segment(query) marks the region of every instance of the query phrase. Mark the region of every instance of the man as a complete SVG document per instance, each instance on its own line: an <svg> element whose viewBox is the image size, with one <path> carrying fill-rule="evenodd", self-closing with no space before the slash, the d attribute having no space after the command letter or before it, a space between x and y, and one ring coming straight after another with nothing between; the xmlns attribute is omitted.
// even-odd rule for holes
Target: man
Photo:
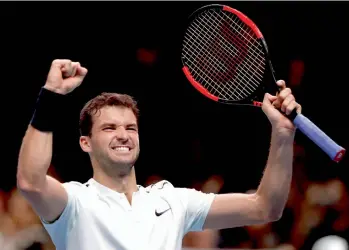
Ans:
<svg viewBox="0 0 349 250"><path fill-rule="evenodd" d="M206 194L193 189L175 188L168 181L161 181L146 188L137 185L134 165L140 152L137 119L138 109L132 98L126 95L105 93L89 101L81 111L80 124L80 145L83 151L89 154L93 169L93 177L86 183L70 182L62 184L46 174L52 157L52 136L55 129L55 119L65 119L61 116L59 107L64 101L64 96L80 85L88 71L78 63L67 60L53 60L46 83L41 90L33 117L23 140L19 157L17 177L18 187L41 219L58 250L85 250L108 249L177 250L181 249L183 235L190 231L199 231L205 229L222 229L268 222L278 220L282 214L288 196L292 175L293 144L295 129L291 121L279 112L276 107L288 114L294 109L300 112L300 105L296 103L290 89L286 88L283 81L278 81L281 91L276 97L266 93L263 103L263 110L272 124L272 131L270 153L264 175L256 192L252 194Z"/></svg>

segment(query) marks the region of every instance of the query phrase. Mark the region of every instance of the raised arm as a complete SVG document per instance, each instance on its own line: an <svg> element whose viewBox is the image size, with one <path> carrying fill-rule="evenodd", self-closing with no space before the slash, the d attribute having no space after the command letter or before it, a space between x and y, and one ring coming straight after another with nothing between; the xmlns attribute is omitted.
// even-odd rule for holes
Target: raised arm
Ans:
<svg viewBox="0 0 349 250"><path fill-rule="evenodd" d="M46 174L51 163L52 151L53 130L55 129L55 119L60 118L59 113L60 103L64 102L64 95L70 92L81 84L88 70L81 67L79 63L75 63L68 60L56 60L52 62L46 83L41 90L37 100L35 112L23 139L19 155L17 173L17 186L23 195L31 205L38 216L49 222L54 220L61 214L65 207L68 199L67 194L62 184Z"/></svg>
<svg viewBox="0 0 349 250"><path fill-rule="evenodd" d="M263 111L267 116L272 125L272 133L270 150L266 168L263 175L261 182L256 192L251 194L220 194L215 197L207 216L204 226L204 228L220 229L237 227L255 224L266 223L277 220L281 217L288 197L292 178L293 154L293 147L295 128L291 121L279 112L275 107L279 108L288 115L295 109L299 112L301 111L300 105L296 103L290 89L286 87L284 81L279 81L278 83L282 90L277 97L266 94L263 103Z"/></svg>

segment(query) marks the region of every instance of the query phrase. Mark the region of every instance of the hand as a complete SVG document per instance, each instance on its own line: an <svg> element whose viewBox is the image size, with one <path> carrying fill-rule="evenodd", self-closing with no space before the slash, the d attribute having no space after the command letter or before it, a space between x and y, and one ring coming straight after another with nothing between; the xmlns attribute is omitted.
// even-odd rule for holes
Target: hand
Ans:
<svg viewBox="0 0 349 250"><path fill-rule="evenodd" d="M275 96L271 95L267 93L265 94L263 102L262 109L268 118L272 125L274 131L282 134L287 136L290 135L294 135L295 127L292 121L290 120L283 114L277 109L279 109L288 116L295 108L297 113L301 113L301 106L296 102L294 97L290 88L286 88L286 83L282 80L278 80L277 84L280 88L280 92Z"/></svg>
<svg viewBox="0 0 349 250"><path fill-rule="evenodd" d="M65 95L71 92L81 84L87 73L87 69L81 66L79 62L73 62L69 60L54 60L51 65L51 66L44 88L57 93Z"/></svg>

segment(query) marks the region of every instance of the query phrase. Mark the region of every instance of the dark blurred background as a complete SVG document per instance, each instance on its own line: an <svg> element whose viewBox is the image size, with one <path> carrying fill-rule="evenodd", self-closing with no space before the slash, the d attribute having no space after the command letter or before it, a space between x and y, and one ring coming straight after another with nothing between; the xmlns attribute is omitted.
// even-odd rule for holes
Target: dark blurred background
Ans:
<svg viewBox="0 0 349 250"><path fill-rule="evenodd" d="M44 83L52 60L57 59L69 59L79 62L90 70L83 84L70 95L65 116L60 125L62 130L54 136L54 154L50 174L64 182L73 180L84 182L91 178L92 172L88 156L81 151L78 141L78 123L80 110L89 99L102 92L115 92L131 94L138 102L141 113L140 120L141 155L135 167L139 184L144 185L163 179L169 180L176 186L193 187L210 192L248 192L258 187L268 155L270 139L270 124L260 109L220 105L205 98L190 85L181 71L181 45L188 15L197 8L212 2L79 2L1 2L0 7L0 50L1 92L2 160L0 178L0 232L7 237L39 224L35 216L16 190L16 171L19 148L32 113L38 92ZM224 2L214 1L239 9L251 18L259 27L266 39L278 79L284 79L302 105L304 114L344 148L349 148L347 98L348 49L346 36L349 19L349 4L345 2ZM349 166L347 156L338 165L301 133L296 133L294 179L288 205L281 220L272 224L188 235L184 244L191 247L252 248L274 247L287 244L288 249L310 249L316 240L325 235L335 234L348 239L349 224L348 177L345 172ZM44 248L43 244L33 244L32 249ZM28 244L17 249L28 249L32 243ZM53 246L47 243L47 249Z"/></svg>

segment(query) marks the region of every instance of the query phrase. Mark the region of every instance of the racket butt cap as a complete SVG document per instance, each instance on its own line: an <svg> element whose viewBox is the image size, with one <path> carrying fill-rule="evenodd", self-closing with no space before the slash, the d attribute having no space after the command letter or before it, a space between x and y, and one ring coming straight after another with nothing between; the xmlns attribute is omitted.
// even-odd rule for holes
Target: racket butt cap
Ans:
<svg viewBox="0 0 349 250"><path fill-rule="evenodd" d="M340 149L342 150L338 151L333 160L334 161L337 163L341 161L343 158L346 152L346 150L344 149Z"/></svg>

